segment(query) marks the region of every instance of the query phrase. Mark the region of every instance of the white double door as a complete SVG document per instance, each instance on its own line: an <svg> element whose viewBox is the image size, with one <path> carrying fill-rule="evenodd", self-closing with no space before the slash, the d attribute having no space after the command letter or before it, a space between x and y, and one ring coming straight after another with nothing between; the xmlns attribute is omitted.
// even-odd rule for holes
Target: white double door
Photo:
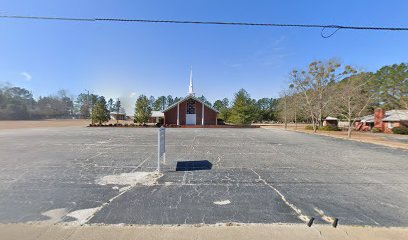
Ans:
<svg viewBox="0 0 408 240"><path fill-rule="evenodd" d="M186 114L186 124L189 125L196 125L196 114Z"/></svg>

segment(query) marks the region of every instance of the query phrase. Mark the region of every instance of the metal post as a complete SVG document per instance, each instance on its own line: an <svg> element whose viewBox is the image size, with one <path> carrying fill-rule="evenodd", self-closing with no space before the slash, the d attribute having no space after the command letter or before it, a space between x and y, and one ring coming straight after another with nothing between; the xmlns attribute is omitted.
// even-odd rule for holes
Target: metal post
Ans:
<svg viewBox="0 0 408 240"><path fill-rule="evenodd" d="M179 116L179 102L177 105L177 125L180 125Z"/></svg>
<svg viewBox="0 0 408 240"><path fill-rule="evenodd" d="M160 172L160 146L161 148L160 144L161 144L160 142L161 132L159 128L158 135L158 160L157 165L158 163L157 167L157 171Z"/></svg>
<svg viewBox="0 0 408 240"><path fill-rule="evenodd" d="M163 147L164 151L163 156L163 164L165 164L166 158L166 147L165 146L166 138L164 133L163 138Z"/></svg>
<svg viewBox="0 0 408 240"><path fill-rule="evenodd" d="M163 157L163 162L165 165L165 129L164 127L160 127L158 133L158 165L157 169L160 173L160 159L162 155Z"/></svg>
<svg viewBox="0 0 408 240"><path fill-rule="evenodd" d="M116 116L117 124L119 123L119 115L120 105L120 101L118 97L117 99L117 103L116 101L117 108L117 112Z"/></svg>

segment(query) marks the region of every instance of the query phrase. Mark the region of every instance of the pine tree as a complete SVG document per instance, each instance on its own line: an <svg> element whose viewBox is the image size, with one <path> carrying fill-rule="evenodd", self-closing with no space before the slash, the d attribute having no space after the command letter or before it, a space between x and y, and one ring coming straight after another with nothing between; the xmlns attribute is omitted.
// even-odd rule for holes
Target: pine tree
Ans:
<svg viewBox="0 0 408 240"><path fill-rule="evenodd" d="M135 122L143 124L146 123L151 115L152 108L151 110L151 108L149 99L144 95L140 95L137 100L135 106L135 114L134 116Z"/></svg>
<svg viewBox="0 0 408 240"><path fill-rule="evenodd" d="M106 102L105 98L102 96L98 98L92 112L92 120L95 122L99 122L99 124L103 124L101 123L105 122L109 121L110 117L110 113L108 109L107 110Z"/></svg>
<svg viewBox="0 0 408 240"><path fill-rule="evenodd" d="M231 111L231 115L228 120L232 123L239 124L251 124L255 117L256 113L255 100L251 99L250 96L246 90L242 89L235 94L235 96L232 107Z"/></svg>

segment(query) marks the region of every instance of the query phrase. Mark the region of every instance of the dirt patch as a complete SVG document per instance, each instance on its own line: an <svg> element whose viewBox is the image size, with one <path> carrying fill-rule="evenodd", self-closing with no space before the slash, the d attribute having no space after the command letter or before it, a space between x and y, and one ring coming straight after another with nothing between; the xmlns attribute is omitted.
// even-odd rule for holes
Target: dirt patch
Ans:
<svg viewBox="0 0 408 240"><path fill-rule="evenodd" d="M186 239L223 239L227 240L250 239L282 239L293 240L314 239L318 240L329 239L337 240L342 239L368 239L372 240L389 239L397 240L408 239L408 228L383 228L347 226L341 226L334 228L329 225L315 225L308 227L304 224L228 224L204 225L183 225L179 226L165 225L95 225L73 226L56 225L34 224L0 224L0 236L5 239L40 239L44 240L48 239L52 240L59 239L96 239L100 240L111 239L163 239L170 240L175 239L179 240Z"/></svg>
<svg viewBox="0 0 408 240"><path fill-rule="evenodd" d="M0 121L0 130L3 129L11 129L32 128L36 128L55 127L62 127L79 126L83 126L83 127L87 126L90 122L89 120L84 120L80 119L82 120L49 120L27 121Z"/></svg>
<svg viewBox="0 0 408 240"><path fill-rule="evenodd" d="M313 133L313 130L306 130L304 125L299 125L296 127L292 124L288 126L287 130L320 135L334 137L348 140L352 140L357 141L369 143L395 148L408 149L408 143L405 143L396 139L395 140L381 133L362 132L352 131L352 137L348 139L347 131L318 131L315 133ZM262 128L271 128L284 129L284 125L278 125L274 125L262 126ZM404 138L405 136L400 135ZM408 140L408 135L407 138Z"/></svg>
<svg viewBox="0 0 408 240"><path fill-rule="evenodd" d="M129 173L124 173L117 175L108 175L96 180L96 183L100 185L106 185L110 184L115 185L128 185L132 187L138 185L142 185L151 186L157 183L157 179L161 176L160 173L156 172L133 172Z"/></svg>
<svg viewBox="0 0 408 240"><path fill-rule="evenodd" d="M91 122L91 120L85 119L66 119L60 120L50 119L48 120L22 120L6 121L0 120L0 130L3 129L9 129L32 128L38 128L59 127L70 127L75 126L84 127L88 126ZM131 124L134 122L130 120L122 120L118 122L122 125L127 124ZM104 123L105 125L112 124L116 124L117 122L118 121L112 120L108 121L110 122Z"/></svg>

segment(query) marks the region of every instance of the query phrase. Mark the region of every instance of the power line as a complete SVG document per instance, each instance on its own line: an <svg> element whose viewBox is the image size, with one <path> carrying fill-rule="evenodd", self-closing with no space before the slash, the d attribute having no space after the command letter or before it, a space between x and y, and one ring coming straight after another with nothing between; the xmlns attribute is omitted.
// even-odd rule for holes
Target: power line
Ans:
<svg viewBox="0 0 408 240"><path fill-rule="evenodd" d="M140 19L118 18L80 18L58 17L30 16L8 15L0 15L0 18L17 19L43 20L62 21L68 21L91 22L122 22L145 23L157 23L180 24L189 24L212 25L221 25L244 26L267 27L278 27L301 28L321 28L321 37L327 38L335 34L338 30L342 29L351 30L360 30L383 31L408 31L408 27L389 27L367 26L338 25L309 24L292 24L270 23L239 22L210 21L171 20ZM324 29L334 29L333 33L324 36Z"/></svg>

